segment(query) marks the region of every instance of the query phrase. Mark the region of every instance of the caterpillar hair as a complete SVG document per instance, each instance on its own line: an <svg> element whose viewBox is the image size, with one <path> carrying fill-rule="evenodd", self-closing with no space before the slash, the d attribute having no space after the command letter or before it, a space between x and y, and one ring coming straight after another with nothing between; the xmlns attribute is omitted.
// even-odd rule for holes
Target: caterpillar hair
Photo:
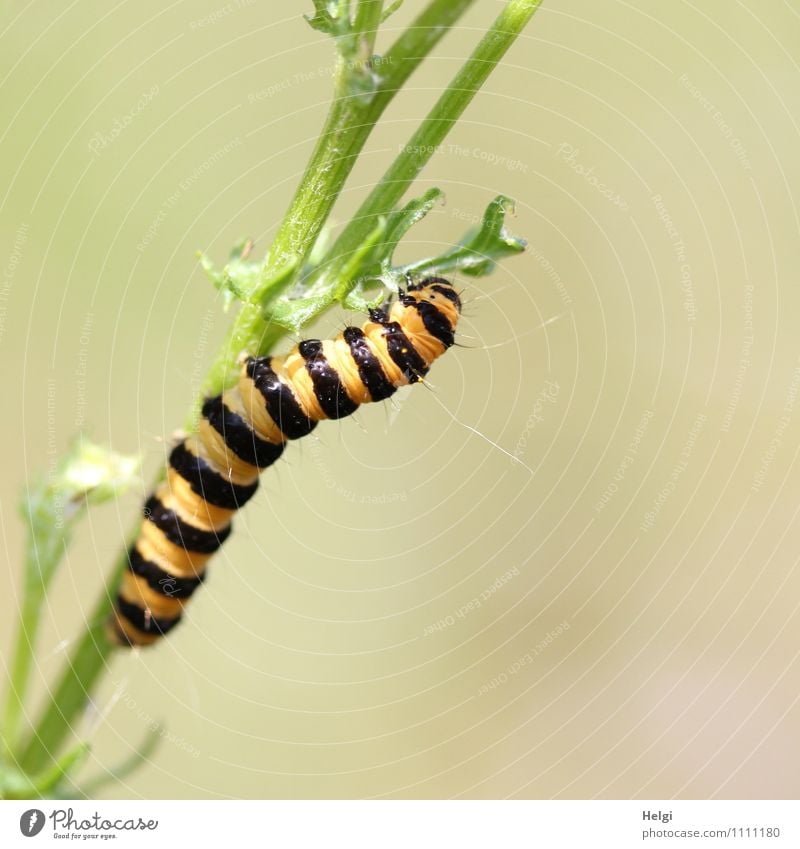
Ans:
<svg viewBox="0 0 800 849"><path fill-rule="evenodd" d="M322 419L340 419L353 413L361 404L388 399L399 387L417 382L426 375L433 362L453 344L462 301L450 282L441 278L430 278L409 287L387 308L373 310L361 328L347 327L332 340L304 340L282 357L251 357L245 360L236 386L204 402L197 431L179 443L170 453L165 479L145 503L139 536L128 552L127 563L107 630L110 640L121 646L144 646L156 641L179 623L185 603L205 578L207 561L230 535L232 517L256 492L260 472L279 460L287 441L307 436Z"/></svg>

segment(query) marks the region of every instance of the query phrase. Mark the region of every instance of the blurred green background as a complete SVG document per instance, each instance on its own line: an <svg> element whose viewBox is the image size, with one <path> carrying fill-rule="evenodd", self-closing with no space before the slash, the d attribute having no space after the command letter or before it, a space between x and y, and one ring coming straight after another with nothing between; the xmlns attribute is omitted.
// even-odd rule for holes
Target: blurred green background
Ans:
<svg viewBox="0 0 800 849"><path fill-rule="evenodd" d="M414 259L454 242L499 191L517 198L513 230L529 239L530 249L484 281L466 281L462 344L435 366L432 385L319 429L265 478L181 627L154 651L116 656L78 733L94 740L87 777L127 756L156 720L170 733L144 769L103 793L111 797L796 797L800 790L799 625L800 401L798 147L800 17L792 4L548 1L427 168L415 191L440 185L448 201L411 234L402 255ZM45 611L36 684L39 701L86 619L152 478L229 322L196 261L197 248L221 262L239 236L253 236L262 255L277 227L321 125L331 88L332 45L301 20L312 4L231 1L47 5L4 2L0 32L0 364L4 388L0 646L7 655L16 613L22 538L14 501L26 478L49 469L76 431L146 457L142 485L115 505L96 509L82 528ZM342 224L396 153L502 5L480 0L390 108L359 162L334 217ZM422 5L409 2L385 27L379 52ZM324 335L358 318L337 310L317 330Z"/></svg>

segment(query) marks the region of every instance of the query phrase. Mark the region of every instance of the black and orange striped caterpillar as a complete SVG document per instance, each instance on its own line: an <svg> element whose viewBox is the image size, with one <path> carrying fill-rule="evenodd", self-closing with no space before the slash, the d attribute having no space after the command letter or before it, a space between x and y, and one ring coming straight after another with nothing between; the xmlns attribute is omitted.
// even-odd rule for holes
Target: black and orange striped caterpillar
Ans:
<svg viewBox="0 0 800 849"><path fill-rule="evenodd" d="M347 417L363 403L389 398L400 386L417 382L426 375L432 363L452 345L462 303L450 281L431 277L401 292L390 308L373 309L362 328L348 327L331 340L304 340L284 356L246 358L239 380L233 388L204 402L197 432L180 442L169 455L166 478L145 503L139 536L128 552L127 565L107 628L109 638L120 646L150 645L179 622L185 602L204 580L207 561L231 533L231 516L256 493L260 472L281 457L286 441L309 435L320 420Z"/></svg>

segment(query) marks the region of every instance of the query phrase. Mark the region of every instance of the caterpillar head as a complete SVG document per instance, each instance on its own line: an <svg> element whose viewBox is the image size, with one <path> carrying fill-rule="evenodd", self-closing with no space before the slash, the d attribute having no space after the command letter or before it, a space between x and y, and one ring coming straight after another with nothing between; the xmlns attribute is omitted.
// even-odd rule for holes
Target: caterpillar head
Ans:
<svg viewBox="0 0 800 849"><path fill-rule="evenodd" d="M462 304L460 298L453 285L449 280L439 277L431 277L409 286L408 293L416 292L425 300L441 306L443 300L447 300L454 306L456 314L460 314Z"/></svg>
<svg viewBox="0 0 800 849"><path fill-rule="evenodd" d="M414 343L429 362L448 348L454 344L454 334L460 313L461 301L452 284L444 278L428 278L409 287L407 291L401 294L398 302L392 312L391 318L399 322L407 334L414 339Z"/></svg>

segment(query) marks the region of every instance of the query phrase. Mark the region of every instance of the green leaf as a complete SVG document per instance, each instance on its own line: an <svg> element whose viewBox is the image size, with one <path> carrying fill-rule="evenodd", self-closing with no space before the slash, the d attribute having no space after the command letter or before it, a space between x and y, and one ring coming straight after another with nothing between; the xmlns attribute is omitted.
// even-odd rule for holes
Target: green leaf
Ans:
<svg viewBox="0 0 800 849"><path fill-rule="evenodd" d="M373 309L380 307L386 299L386 294L385 287L381 285L378 281L370 280L359 281L356 286L342 301L344 307L349 310L362 313L367 313ZM380 290L370 298L367 294L368 290L376 289Z"/></svg>
<svg viewBox="0 0 800 849"><path fill-rule="evenodd" d="M407 279L460 273L476 277L491 274L499 259L519 253L525 249L525 241L510 234L505 227L506 216L514 210L513 202L505 196L498 196L487 207L480 226L468 232L458 245L438 256L424 259L405 266L393 266L392 261L397 246L413 226L420 222L444 197L441 190L434 187L385 218L381 217L370 235L335 271L336 279L332 281L323 266L311 270L316 282L306 297L281 299L264 312L268 320L295 334L337 301L353 311L366 312L383 302L386 288L397 290Z"/></svg>
<svg viewBox="0 0 800 849"><path fill-rule="evenodd" d="M118 454L108 448L81 438L74 441L51 475L23 494L20 511L29 528L29 567L35 569L39 580L47 584L60 561L82 507L91 504L99 504L116 498L138 480L141 462L141 457Z"/></svg>
<svg viewBox="0 0 800 849"><path fill-rule="evenodd" d="M223 310L227 312L234 301L247 302L252 290L256 287L262 266L261 262L254 262L247 259L253 247L253 242L249 239L242 239L232 249L229 255L229 261L221 271L216 268L205 253L198 251L198 256L202 267L217 290L222 294L223 302Z"/></svg>
<svg viewBox="0 0 800 849"><path fill-rule="evenodd" d="M57 473L50 483L49 488L55 498L57 494L73 503L85 499L87 504L97 505L115 499L138 481L141 464L141 457L137 455L125 455L115 452L109 448L84 439L80 439L74 442L59 468Z"/></svg>
<svg viewBox="0 0 800 849"><path fill-rule="evenodd" d="M383 236L366 252L363 245L349 258L346 270L347 278L358 281L348 298L347 306L356 309L370 308L374 303L367 294L377 280L392 288L402 286L406 279L458 273L476 277L490 274L500 259L519 253L525 249L525 241L510 234L505 227L506 216L514 210L513 202L505 196L498 196L488 205L479 227L468 232L456 246L438 256L426 258L404 266L393 266L393 256L399 243L413 226L420 222L445 197L439 188L432 188L422 196L413 200L389 216Z"/></svg>
<svg viewBox="0 0 800 849"><path fill-rule="evenodd" d="M217 290L221 293L223 300L223 310L227 311L234 302L249 304L258 304L278 294L290 281L297 267L296 262L286 264L276 274L269 278L264 278L264 262L254 261L248 258L252 250L253 240L245 239L236 244L229 255L229 261L220 272L203 252L198 252L201 265Z"/></svg>
<svg viewBox="0 0 800 849"><path fill-rule="evenodd" d="M469 231L457 246L435 258L429 258L395 269L394 273L401 276L410 275L414 277L459 273L475 277L488 275L494 271L498 260L524 252L527 244L525 240L510 234L505 227L506 215L514 213L514 202L501 194L489 204L479 227Z"/></svg>

